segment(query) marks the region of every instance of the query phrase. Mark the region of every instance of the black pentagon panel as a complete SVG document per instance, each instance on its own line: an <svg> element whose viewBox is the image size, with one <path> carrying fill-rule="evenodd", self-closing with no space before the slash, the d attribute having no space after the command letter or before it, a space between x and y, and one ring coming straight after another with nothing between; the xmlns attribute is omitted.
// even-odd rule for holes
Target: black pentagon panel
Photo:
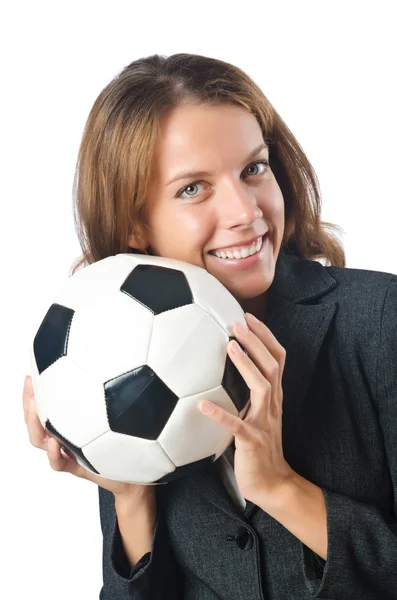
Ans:
<svg viewBox="0 0 397 600"><path fill-rule="evenodd" d="M221 384L230 397L239 413L244 409L250 397L250 390L241 374L227 354L226 359L225 368ZM235 337L229 337L229 343L232 339L237 341ZM247 356L249 356L247 351L243 347L243 350Z"/></svg>
<svg viewBox="0 0 397 600"><path fill-rule="evenodd" d="M84 454L81 448L78 447L73 444L58 432L48 419L45 424L46 428L51 435L59 442L66 454L76 462L77 462L77 456L83 464L89 469L95 473L100 474L87 459Z"/></svg>
<svg viewBox="0 0 397 600"><path fill-rule="evenodd" d="M190 475L194 475L197 471L205 467L214 462L215 454L211 456L179 467L178 467L172 472L153 482L157 484L163 483L167 483Z"/></svg>
<svg viewBox="0 0 397 600"><path fill-rule="evenodd" d="M150 440L156 440L166 424L178 401L178 397L170 390L149 366L145 365L110 380L104 384L107 413L110 427L113 431Z"/></svg>
<svg viewBox="0 0 397 600"><path fill-rule="evenodd" d="M60 358L66 354L68 340L72 319L74 314L74 310L58 304L52 304L45 316L35 336L33 343L33 349L39 375Z"/></svg>
<svg viewBox="0 0 397 600"><path fill-rule="evenodd" d="M135 267L126 279L120 289L124 293L125 293L143 305L155 315L186 305L194 303L193 297L187 280L184 273L178 270L152 265L145 265L141 264Z"/></svg>

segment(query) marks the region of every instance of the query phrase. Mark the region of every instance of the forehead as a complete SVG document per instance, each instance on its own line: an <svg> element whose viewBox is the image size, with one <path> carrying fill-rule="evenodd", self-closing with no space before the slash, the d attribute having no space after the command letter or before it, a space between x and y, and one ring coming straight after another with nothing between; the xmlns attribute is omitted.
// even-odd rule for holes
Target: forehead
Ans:
<svg viewBox="0 0 397 600"><path fill-rule="evenodd" d="M188 105L178 106L163 117L155 149L156 172L159 177L170 179L174 173L184 168L201 168L211 170L242 161L256 147L263 141L262 131L255 117L242 107L223 104L218 106L196 105Z"/></svg>

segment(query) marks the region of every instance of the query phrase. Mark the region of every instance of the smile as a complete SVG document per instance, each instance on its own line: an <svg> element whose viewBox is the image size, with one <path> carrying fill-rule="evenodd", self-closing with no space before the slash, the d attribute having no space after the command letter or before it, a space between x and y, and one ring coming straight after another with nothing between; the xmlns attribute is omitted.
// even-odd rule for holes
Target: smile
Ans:
<svg viewBox="0 0 397 600"><path fill-rule="evenodd" d="M239 271L254 268L261 263L268 255L268 251L269 237L267 232L263 237L260 238L250 246L246 247L240 247L238 251L236 250L229 253L233 255L231 257L227 255L226 251L222 251L214 253L210 252L209 253L210 258L217 263L219 269L224 269L230 271Z"/></svg>
<svg viewBox="0 0 397 600"><path fill-rule="evenodd" d="M227 249L219 251L209 252L219 258L228 260L232 259L236 259L238 260L246 258L255 254L260 251L262 245L263 237L260 237L249 246L244 246L237 249Z"/></svg>

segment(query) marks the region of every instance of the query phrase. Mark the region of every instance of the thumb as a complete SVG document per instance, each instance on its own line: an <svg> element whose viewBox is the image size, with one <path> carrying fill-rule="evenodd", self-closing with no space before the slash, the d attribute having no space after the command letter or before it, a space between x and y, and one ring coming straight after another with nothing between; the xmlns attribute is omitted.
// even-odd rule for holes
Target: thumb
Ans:
<svg viewBox="0 0 397 600"><path fill-rule="evenodd" d="M47 455L52 469L56 471L68 472L80 478L86 478L86 470L73 459L67 455L67 453L63 450L58 442L55 438L49 437L47 444Z"/></svg>

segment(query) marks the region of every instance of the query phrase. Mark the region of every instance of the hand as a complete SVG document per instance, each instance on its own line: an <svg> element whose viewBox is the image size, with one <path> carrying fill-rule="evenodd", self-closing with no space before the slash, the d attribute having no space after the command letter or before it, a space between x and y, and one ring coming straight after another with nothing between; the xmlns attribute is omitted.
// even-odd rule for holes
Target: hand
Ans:
<svg viewBox="0 0 397 600"><path fill-rule="evenodd" d="M24 419L27 426L30 441L33 446L45 450L47 454L51 468L56 471L61 471L70 473L78 477L91 481L101 487L113 493L118 500L138 501L136 502L153 500L155 493L155 486L125 483L107 479L92 473L80 465L71 458L62 450L58 441L51 437L48 432L42 426L38 416L31 377L27 376L25 380L23 391L23 401Z"/></svg>
<svg viewBox="0 0 397 600"><path fill-rule="evenodd" d="M296 474L284 458L282 446L282 407L283 393L281 383L285 363L286 353L267 326L248 313L245 314L249 329L246 333L239 328L239 324L234 324L233 331L236 338L249 353L250 359L235 340L228 343L228 354L246 382L251 392L249 409L244 419L230 414L225 410L210 403L214 410L207 416L226 428L235 436L235 445L234 470L239 489L244 498L263 507L267 497L269 504L276 498L284 484ZM203 402L198 406L202 410ZM237 346L237 352L233 349Z"/></svg>

